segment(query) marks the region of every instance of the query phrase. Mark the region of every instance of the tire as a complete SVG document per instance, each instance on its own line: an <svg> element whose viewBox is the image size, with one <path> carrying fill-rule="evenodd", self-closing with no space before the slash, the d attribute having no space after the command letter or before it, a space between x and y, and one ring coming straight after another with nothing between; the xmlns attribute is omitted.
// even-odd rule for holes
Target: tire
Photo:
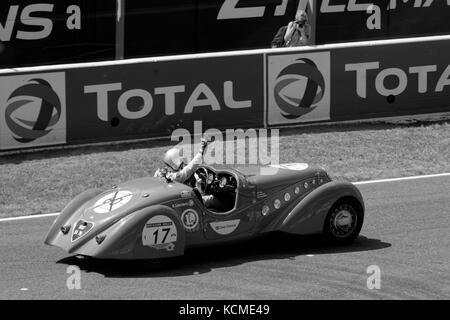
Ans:
<svg viewBox="0 0 450 320"><path fill-rule="evenodd" d="M353 242L358 236L363 225L364 213L361 205L355 198L344 198L334 204L328 213L324 222L323 233L326 239L331 242L337 244L348 244Z"/></svg>

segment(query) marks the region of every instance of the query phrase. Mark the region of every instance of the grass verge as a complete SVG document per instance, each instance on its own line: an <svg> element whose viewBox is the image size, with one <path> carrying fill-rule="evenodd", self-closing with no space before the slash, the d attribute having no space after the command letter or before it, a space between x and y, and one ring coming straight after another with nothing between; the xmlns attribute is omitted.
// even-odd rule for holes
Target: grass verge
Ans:
<svg viewBox="0 0 450 320"><path fill-rule="evenodd" d="M305 127L304 128L280 130L280 162L306 162L322 166L335 178L356 181L446 172L450 172L450 122L445 121L438 123L428 123L402 125L396 124L355 124ZM5 217L54 212L61 210L70 199L87 188L107 187L131 179L151 175L160 164L160 157L172 143L161 141L150 141L139 143L97 147L86 147L68 150L57 150L4 156L0 156L0 217Z"/></svg>

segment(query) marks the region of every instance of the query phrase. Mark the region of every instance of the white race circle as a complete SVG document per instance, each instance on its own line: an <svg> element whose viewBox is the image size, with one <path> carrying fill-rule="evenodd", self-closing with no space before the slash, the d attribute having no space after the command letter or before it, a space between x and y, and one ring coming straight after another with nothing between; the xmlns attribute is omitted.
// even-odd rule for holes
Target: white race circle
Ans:
<svg viewBox="0 0 450 320"><path fill-rule="evenodd" d="M110 193L106 195L101 198L94 204L93 211L97 213L108 213L118 209L123 206L130 201L133 195L131 191L125 190L121 190L119 191L115 191Z"/></svg>

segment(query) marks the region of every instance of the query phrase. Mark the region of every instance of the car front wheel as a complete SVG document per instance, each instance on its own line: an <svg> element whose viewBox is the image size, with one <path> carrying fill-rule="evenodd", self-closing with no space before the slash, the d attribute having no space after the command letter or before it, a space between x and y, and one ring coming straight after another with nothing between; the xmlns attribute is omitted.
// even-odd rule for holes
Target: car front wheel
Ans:
<svg viewBox="0 0 450 320"><path fill-rule="evenodd" d="M338 201L330 210L324 222L324 234L327 239L335 243L352 243L357 237L362 227L363 221L363 214L361 206L356 200L351 199L345 200Z"/></svg>

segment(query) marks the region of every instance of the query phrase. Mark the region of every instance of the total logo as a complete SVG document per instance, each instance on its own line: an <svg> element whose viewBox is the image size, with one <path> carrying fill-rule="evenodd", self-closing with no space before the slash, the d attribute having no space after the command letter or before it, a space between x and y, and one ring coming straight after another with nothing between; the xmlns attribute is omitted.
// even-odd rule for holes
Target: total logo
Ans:
<svg viewBox="0 0 450 320"><path fill-rule="evenodd" d="M269 125L291 124L295 123L328 120L330 116L330 52L316 52L318 53L300 54L287 54L269 55L267 59L267 120Z"/></svg>
<svg viewBox="0 0 450 320"><path fill-rule="evenodd" d="M397 96L403 93L407 90L415 90L419 93L433 92L438 93L443 92L446 87L450 85L450 64L443 70L439 70L438 65L428 65L412 66L405 68L392 67L390 68L382 68L381 63L377 61L351 64L345 64L345 71L354 75L356 86L355 90L357 95L361 98L366 99L369 93L375 89L378 94L382 96ZM375 78L374 84L366 80Z"/></svg>
<svg viewBox="0 0 450 320"><path fill-rule="evenodd" d="M84 86L84 94L95 94L97 103L97 115L100 120L105 121L111 121L109 111L111 104L116 106L119 113L123 118L131 120L140 119L145 117L152 111L155 104L154 97L159 96L163 97L165 114L167 116L175 114L175 106L180 104L180 100L185 101L183 113L188 114L206 108L213 111L221 111L221 103L218 101L223 101L224 105L229 108L233 109L252 108L252 100L243 100L237 101L234 97L234 83L226 80L223 84L223 97L218 97L214 91L205 83L200 83L191 91L186 89L185 85L161 87L157 87L152 90L138 89L123 90L122 83L113 83ZM140 100L140 107L137 111L130 107L131 100ZM112 92L119 92L119 99L111 99Z"/></svg>
<svg viewBox="0 0 450 320"><path fill-rule="evenodd" d="M25 76L21 76L5 77L0 79L0 149L8 149L42 145L59 144L65 143L66 135L65 73L53 73Z"/></svg>

